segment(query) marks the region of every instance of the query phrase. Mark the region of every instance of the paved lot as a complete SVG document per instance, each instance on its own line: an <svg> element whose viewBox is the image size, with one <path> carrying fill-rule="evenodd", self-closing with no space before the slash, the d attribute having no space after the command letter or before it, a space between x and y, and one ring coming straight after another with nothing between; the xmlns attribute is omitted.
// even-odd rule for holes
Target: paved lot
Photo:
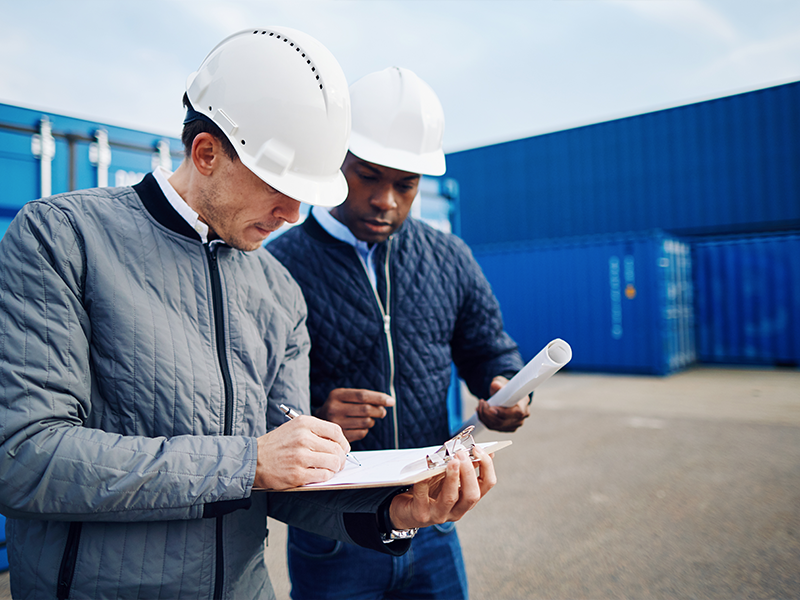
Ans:
<svg viewBox="0 0 800 600"><path fill-rule="evenodd" d="M459 526L473 600L534 599L800 598L800 371L699 368L665 378L559 373L537 393L532 416L522 431L510 436L484 432L480 440L511 439L515 443L495 456L500 483ZM289 598L284 555L285 527L272 521L268 561L279 600ZM0 598L9 598L6 574L0 577Z"/></svg>
<svg viewBox="0 0 800 600"><path fill-rule="evenodd" d="M684 598L800 598L800 372L702 370L662 379L576 375L558 376L538 393L537 410L523 431L513 436L514 445L496 456L500 483L461 527L473 599Z"/></svg>

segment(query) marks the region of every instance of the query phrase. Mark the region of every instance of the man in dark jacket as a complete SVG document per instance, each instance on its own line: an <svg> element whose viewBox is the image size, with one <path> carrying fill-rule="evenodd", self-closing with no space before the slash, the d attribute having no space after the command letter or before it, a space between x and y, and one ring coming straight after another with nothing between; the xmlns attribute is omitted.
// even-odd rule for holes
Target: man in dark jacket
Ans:
<svg viewBox="0 0 800 600"><path fill-rule="evenodd" d="M287 422L278 404L308 411L308 340L305 303L297 283L260 245L271 231L298 218L299 201L331 206L343 201L347 187L339 168L346 151L350 117L346 80L333 56L312 37L284 27L241 31L220 43L187 82L187 115L183 134L186 157L174 174L158 169L135 186L70 192L26 204L0 243L0 512L6 515L12 592L15 598L274 598L264 559L267 516L384 552L402 555L408 544L397 531L460 518L495 483L491 460L483 453L479 478L466 457L448 470L441 491L423 482L407 493L397 490L289 493L266 492L328 479L343 467L349 444L338 426L306 415Z"/></svg>
<svg viewBox="0 0 800 600"><path fill-rule="evenodd" d="M315 206L305 222L274 240L268 247L300 284L309 308L308 326L311 339L311 406L316 416L339 424L354 448L367 450L439 445L449 437L446 397L453 361L473 393L482 399L498 391L523 364L516 345L504 331L499 306L481 271L464 242L408 217L422 174L443 175L445 168L442 140L444 120L440 103L432 89L408 69L391 68L364 77L351 86L353 128L343 170L350 188L346 202L328 211ZM294 600L401 597L448 599L467 597L467 584L460 547L453 523L421 530L412 543L412 553L399 560L290 527L288 559ZM515 431L529 414L527 400L511 408L490 407L483 399L477 413L490 430ZM309 568L316 572L313 580L302 576Z"/></svg>

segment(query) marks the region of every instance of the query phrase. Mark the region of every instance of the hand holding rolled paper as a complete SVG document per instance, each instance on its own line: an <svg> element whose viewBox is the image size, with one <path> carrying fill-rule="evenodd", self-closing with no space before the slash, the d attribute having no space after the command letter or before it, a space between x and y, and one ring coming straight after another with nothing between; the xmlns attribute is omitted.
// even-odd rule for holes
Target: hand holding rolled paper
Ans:
<svg viewBox="0 0 800 600"><path fill-rule="evenodd" d="M503 388L488 399L489 405L510 407L532 392L542 383L548 379L570 361L572 357L572 350L568 343L560 339L555 339L549 343L510 380ZM461 426L475 425L475 434L486 428L479 419L476 413Z"/></svg>

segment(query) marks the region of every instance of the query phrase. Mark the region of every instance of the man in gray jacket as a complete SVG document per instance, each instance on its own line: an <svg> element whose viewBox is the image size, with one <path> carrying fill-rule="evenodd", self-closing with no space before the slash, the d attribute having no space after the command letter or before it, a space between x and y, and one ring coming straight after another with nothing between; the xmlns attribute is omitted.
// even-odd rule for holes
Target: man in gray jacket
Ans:
<svg viewBox="0 0 800 600"><path fill-rule="evenodd" d="M84 190L27 203L0 243L0 513L6 514L12 592L16 598L273 598L263 557L267 515L308 530L389 553L401 553L409 548L402 531L460 518L496 483L491 459L482 452L479 477L466 456L451 463L441 486L418 484L411 490L287 493L253 491L258 488L279 490L327 479L342 468L349 445L338 426L307 416L285 422L277 407L281 402L308 413L308 340L305 303L296 282L260 245L273 229L298 218L299 200L330 207L344 200L347 187L340 171L350 127L347 85L338 63L322 45L305 34L280 27L242 31L219 44L186 83L185 160L174 174L158 169L134 187Z"/></svg>

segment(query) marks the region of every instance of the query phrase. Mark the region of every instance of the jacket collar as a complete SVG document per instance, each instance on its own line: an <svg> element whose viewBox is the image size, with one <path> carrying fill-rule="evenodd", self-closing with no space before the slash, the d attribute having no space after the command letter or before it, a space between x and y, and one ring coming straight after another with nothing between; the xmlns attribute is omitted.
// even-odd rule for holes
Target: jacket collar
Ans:
<svg viewBox="0 0 800 600"><path fill-rule="evenodd" d="M201 241L200 236L171 205L165 196L152 173L148 173L141 182L132 187L140 198L145 208L156 221L168 229L183 236L194 240Z"/></svg>

